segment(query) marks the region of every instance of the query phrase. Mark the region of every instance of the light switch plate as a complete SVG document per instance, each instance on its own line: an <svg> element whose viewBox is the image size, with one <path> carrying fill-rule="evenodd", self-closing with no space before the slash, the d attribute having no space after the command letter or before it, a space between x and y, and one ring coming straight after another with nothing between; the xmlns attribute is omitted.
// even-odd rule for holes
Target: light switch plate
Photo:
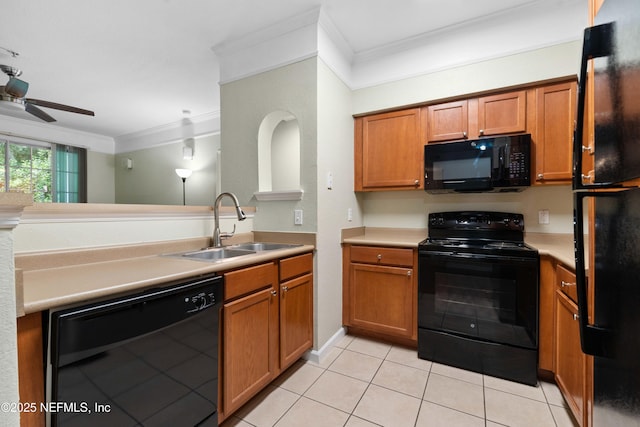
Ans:
<svg viewBox="0 0 640 427"><path fill-rule="evenodd" d="M303 210L299 209L295 209L297 210L294 210L294 225L302 225L303 223Z"/></svg>
<svg viewBox="0 0 640 427"><path fill-rule="evenodd" d="M543 210L539 210L538 215L539 213L539 216L538 221L539 219L539 224L549 224L549 210L545 209Z"/></svg>

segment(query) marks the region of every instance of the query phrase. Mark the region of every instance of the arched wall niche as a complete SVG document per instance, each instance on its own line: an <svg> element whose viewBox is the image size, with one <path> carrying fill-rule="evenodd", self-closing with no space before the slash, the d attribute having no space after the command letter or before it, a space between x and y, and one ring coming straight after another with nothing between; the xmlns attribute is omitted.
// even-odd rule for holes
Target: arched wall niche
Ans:
<svg viewBox="0 0 640 427"><path fill-rule="evenodd" d="M258 168L259 188L255 195L258 200L301 200L303 192L300 187L300 130L298 121L294 115L286 111L274 111L265 116L260 125L258 135Z"/></svg>

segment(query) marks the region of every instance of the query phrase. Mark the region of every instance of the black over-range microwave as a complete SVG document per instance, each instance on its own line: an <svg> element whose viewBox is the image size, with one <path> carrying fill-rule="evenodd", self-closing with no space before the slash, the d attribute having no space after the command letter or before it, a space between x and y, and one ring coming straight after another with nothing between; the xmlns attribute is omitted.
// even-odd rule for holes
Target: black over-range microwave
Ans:
<svg viewBox="0 0 640 427"><path fill-rule="evenodd" d="M530 185L530 173L531 141L530 134L517 134L472 140L441 143L431 143L424 146L425 191L433 193L462 192L509 192L520 191Z"/></svg>

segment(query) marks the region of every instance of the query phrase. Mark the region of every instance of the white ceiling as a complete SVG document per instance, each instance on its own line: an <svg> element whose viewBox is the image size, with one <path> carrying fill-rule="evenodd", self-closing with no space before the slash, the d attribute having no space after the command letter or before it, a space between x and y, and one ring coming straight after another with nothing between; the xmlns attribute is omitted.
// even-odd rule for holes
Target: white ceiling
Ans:
<svg viewBox="0 0 640 427"><path fill-rule="evenodd" d="M192 117L219 113L219 63L211 47L234 40L283 20L320 7L341 34L356 58L401 45L438 30L535 3L565 3L572 0L219 0L32 0L3 2L0 29L0 47L19 52L15 59L0 49L0 63L14 66L24 71L20 78L30 83L28 97L61 103L95 111L95 118L51 109L44 109L57 120L56 125L113 137L130 134L180 121L184 116L182 110L190 110Z"/></svg>

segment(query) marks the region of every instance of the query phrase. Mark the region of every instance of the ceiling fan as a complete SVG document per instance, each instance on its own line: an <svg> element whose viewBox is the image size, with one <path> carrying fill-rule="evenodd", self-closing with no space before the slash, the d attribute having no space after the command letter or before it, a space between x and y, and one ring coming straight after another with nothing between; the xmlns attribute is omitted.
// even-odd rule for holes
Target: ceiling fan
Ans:
<svg viewBox="0 0 640 427"><path fill-rule="evenodd" d="M56 122L54 118L38 107L43 107L92 116L95 116L95 112L87 110L62 104L31 98L25 98L29 85L28 83L18 78L22 73L20 69L5 65L0 65L0 69L9 76L9 80L4 86L0 86L0 100L0 104L8 102L16 105L10 105L26 111L44 121L49 122Z"/></svg>

